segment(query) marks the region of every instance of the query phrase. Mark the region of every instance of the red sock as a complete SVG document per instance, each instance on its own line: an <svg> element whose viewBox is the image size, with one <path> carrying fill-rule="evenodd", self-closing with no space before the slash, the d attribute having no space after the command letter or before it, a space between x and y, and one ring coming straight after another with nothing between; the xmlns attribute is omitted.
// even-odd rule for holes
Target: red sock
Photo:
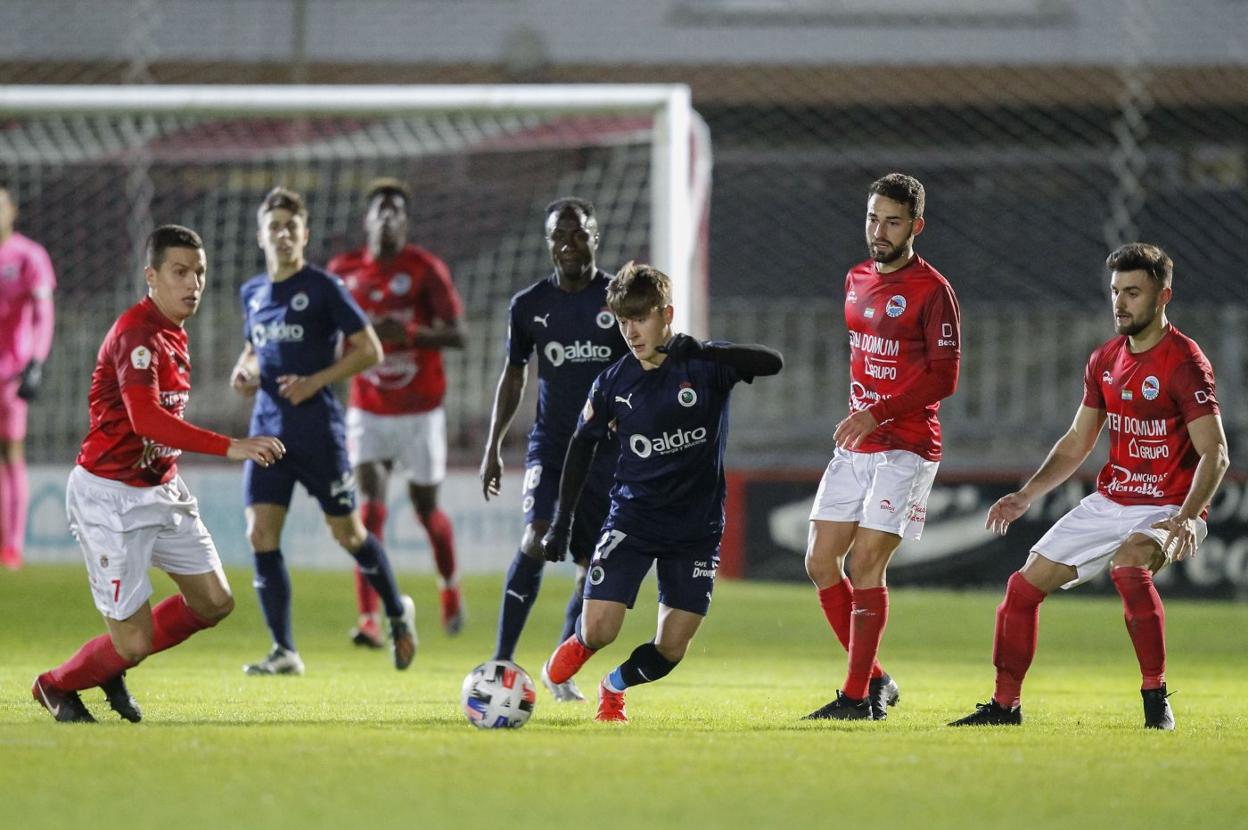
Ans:
<svg viewBox="0 0 1248 830"><path fill-rule="evenodd" d="M850 624L853 599L853 587L848 577L839 582L818 591L820 604L826 618L843 647L848 651L850 639ZM884 672L878 660L873 663L870 675L872 679L882 676Z"/></svg>
<svg viewBox="0 0 1248 830"><path fill-rule="evenodd" d="M1123 601L1125 623L1136 652L1142 675L1142 689L1159 689L1165 682L1165 643L1164 632L1165 614L1161 599L1154 585L1151 572L1144 567L1118 567L1111 570L1111 578Z"/></svg>
<svg viewBox="0 0 1248 830"><path fill-rule="evenodd" d="M590 649L580 640L578 634L573 634L558 646L546 663L547 676L553 683L563 683L570 679L597 651Z"/></svg>
<svg viewBox="0 0 1248 830"><path fill-rule="evenodd" d="M109 634L105 633L88 641L66 662L41 676L48 684L63 691L78 691L98 686L115 677L133 665L118 654L113 645Z"/></svg>
<svg viewBox="0 0 1248 830"><path fill-rule="evenodd" d="M153 630L152 655L181 643L198 631L214 626L217 622L203 619L191 609L182 594L175 594L158 603L152 612Z"/></svg>
<svg viewBox="0 0 1248 830"><path fill-rule="evenodd" d="M842 690L845 696L854 699L862 699L867 696L872 669L875 665L881 639L888 618L888 590L882 586L877 588L854 589L848 649L849 653L849 670Z"/></svg>
<svg viewBox="0 0 1248 830"><path fill-rule="evenodd" d="M436 509L426 516L418 516L428 534L437 570L445 585L453 584L456 571L456 563L453 528L448 516L441 509Z"/></svg>
<svg viewBox="0 0 1248 830"><path fill-rule="evenodd" d="M357 607L361 615L377 615L380 605L379 596L357 566L354 570ZM381 501L367 500L361 505L361 518L367 530L380 542L383 538L383 531L388 512L385 503Z"/></svg>
<svg viewBox="0 0 1248 830"><path fill-rule="evenodd" d="M1009 579L1005 596L997 610L993 649L993 663L997 670L994 698L998 704L1010 708L1019 704L1023 680L1036 652L1038 627L1039 607L1047 595L1026 580L1020 572L1015 572Z"/></svg>

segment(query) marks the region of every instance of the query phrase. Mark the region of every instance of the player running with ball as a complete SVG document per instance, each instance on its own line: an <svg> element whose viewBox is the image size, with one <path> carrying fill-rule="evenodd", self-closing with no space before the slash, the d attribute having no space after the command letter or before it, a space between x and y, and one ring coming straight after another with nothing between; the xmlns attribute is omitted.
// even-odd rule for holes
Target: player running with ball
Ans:
<svg viewBox="0 0 1248 830"><path fill-rule="evenodd" d="M736 382L777 374L783 367L782 355L766 347L697 340L685 334L673 335L670 279L651 266L628 263L610 283L606 299L632 352L606 369L594 383L567 451L560 487L559 507L542 542L547 559L558 561L566 555L578 496L598 448L613 432L619 436L620 454L608 516L589 569L580 626L549 658L544 670L554 684L568 681L592 655L614 641L652 563L657 567L659 594L658 628L654 639L637 647L625 662L613 669L600 683L597 721L626 721L624 690L665 677L679 663L709 609L725 517L724 451L727 439L729 394Z"/></svg>

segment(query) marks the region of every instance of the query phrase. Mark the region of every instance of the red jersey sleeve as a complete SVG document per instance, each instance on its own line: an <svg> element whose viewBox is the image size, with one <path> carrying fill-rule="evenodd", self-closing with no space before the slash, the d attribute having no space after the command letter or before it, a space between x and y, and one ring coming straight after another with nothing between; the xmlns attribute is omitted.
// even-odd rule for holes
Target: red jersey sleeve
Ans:
<svg viewBox="0 0 1248 830"><path fill-rule="evenodd" d="M432 318L450 323L459 320L463 313L463 304L453 284L449 269L441 259L428 254L425 259L426 271L421 294L416 300L427 308ZM414 321L406 326L407 336L410 343L425 326Z"/></svg>
<svg viewBox="0 0 1248 830"><path fill-rule="evenodd" d="M1084 377L1084 393L1082 402L1083 406L1093 409L1102 410L1107 409L1101 384L1101 372L1099 368L1101 349L1092 352L1085 370Z"/></svg>
<svg viewBox="0 0 1248 830"><path fill-rule="evenodd" d="M1196 358L1184 362L1177 367L1169 385L1172 396L1179 408L1185 422L1189 423L1205 415L1218 414L1219 410L1212 367L1207 360Z"/></svg>
<svg viewBox="0 0 1248 830"><path fill-rule="evenodd" d="M929 363L949 359L960 360L960 310L956 299L950 286L942 281L931 291L924 306L922 318L926 351Z"/></svg>
<svg viewBox="0 0 1248 830"><path fill-rule="evenodd" d="M189 452L223 456L227 453L231 440L226 436L197 427L168 412L161 407L157 387L133 384L122 387L122 396L133 431L138 435L165 446Z"/></svg>
<svg viewBox="0 0 1248 830"><path fill-rule="evenodd" d="M117 378L118 388L123 390L130 385L147 386L157 393L159 389L159 351L152 339L151 333L141 328L119 330L111 345L111 358Z"/></svg>

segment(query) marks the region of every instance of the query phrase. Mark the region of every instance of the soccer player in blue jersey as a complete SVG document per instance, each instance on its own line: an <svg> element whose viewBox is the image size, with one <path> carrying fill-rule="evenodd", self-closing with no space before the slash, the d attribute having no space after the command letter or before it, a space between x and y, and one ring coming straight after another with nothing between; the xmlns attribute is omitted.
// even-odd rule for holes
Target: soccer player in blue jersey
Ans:
<svg viewBox="0 0 1248 830"><path fill-rule="evenodd" d="M522 498L525 525L519 549L508 571L500 607L495 659L510 661L539 590L545 561L540 544L554 512L563 462L578 414L593 381L602 370L629 352L605 299L609 275L595 267L599 230L592 203L578 198L562 198L547 205L544 230L554 269L551 275L516 294L511 301L506 362L496 389L490 432L480 469L485 499L501 494L502 471L501 444L525 392L527 363L536 351L538 358L537 418L529 435ZM566 608L562 641L573 633L582 608L581 594L589 559L606 511L617 451L603 449L587 474L577 522L571 528L571 554L577 565L577 582ZM544 683L559 702L585 700L572 680L556 685L543 676Z"/></svg>
<svg viewBox="0 0 1248 830"><path fill-rule="evenodd" d="M346 450L343 411L329 386L381 362L382 348L375 331L340 279L306 262L304 252L308 240L307 213L301 195L279 186L268 193L258 211L258 242L265 255L267 271L247 281L241 289L246 344L232 373L231 386L243 395L255 396L250 435L278 435L289 451L281 461L265 468L248 461L243 471L248 538L255 557L255 586L274 645L267 657L243 668L250 675L303 674L304 664L295 648L291 625L291 583L280 548L280 537L296 481L318 500L335 541L354 558L380 596L390 621L394 665L400 670L408 668L416 652L415 612L411 598L400 594L387 555L378 540L365 529L357 509L355 484ZM342 356L336 357L339 343L346 340Z"/></svg>
<svg viewBox="0 0 1248 830"><path fill-rule="evenodd" d="M608 513L589 570L580 625L550 656L543 671L555 684L568 681L595 652L614 641L652 563L657 567L659 612L656 638L637 647L600 685L597 721L627 721L623 694L628 687L664 678L680 662L710 606L725 517L724 451L728 433L728 398L735 383L778 373L783 367L782 355L768 347L699 340L672 331L671 283L667 275L647 265L628 263L610 283L606 297L633 355L615 363L596 379L582 411L563 466L559 507L542 542L546 558L557 561L565 556L580 492L600 443L618 435L619 457Z"/></svg>

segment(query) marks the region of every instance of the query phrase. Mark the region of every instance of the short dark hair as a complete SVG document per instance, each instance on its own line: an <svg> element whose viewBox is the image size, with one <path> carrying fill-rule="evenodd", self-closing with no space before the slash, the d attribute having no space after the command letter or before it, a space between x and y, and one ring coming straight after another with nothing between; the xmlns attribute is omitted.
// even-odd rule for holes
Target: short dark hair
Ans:
<svg viewBox="0 0 1248 830"><path fill-rule="evenodd" d="M278 185L272 189L266 194L257 211L257 222L262 224L264 215L272 210L285 209L300 216L306 220L308 215L307 209L303 198L298 192Z"/></svg>
<svg viewBox="0 0 1248 830"><path fill-rule="evenodd" d="M1145 271L1151 279L1164 288L1172 284L1173 276L1173 261L1159 246L1140 242L1123 244L1106 258L1106 267L1112 271L1121 272L1139 270Z"/></svg>
<svg viewBox="0 0 1248 830"><path fill-rule="evenodd" d="M620 319L634 319L648 315L653 310L663 308L671 304L672 295L671 280L666 274L650 265L628 261L607 285L606 294L608 308Z"/></svg>
<svg viewBox="0 0 1248 830"><path fill-rule="evenodd" d="M548 219L551 214L558 214L569 208L578 210L588 219L595 219L595 210L593 204L587 200L575 197L561 197L549 203L546 207L544 216Z"/></svg>
<svg viewBox="0 0 1248 830"><path fill-rule="evenodd" d="M869 195L878 195L909 206L911 219L915 219L923 217L925 205L925 188L917 179L906 174L893 172L873 182L868 189Z"/></svg>
<svg viewBox="0 0 1248 830"><path fill-rule="evenodd" d="M159 226L147 236L145 248L147 266L158 270L165 260L165 252L170 248L182 248L204 250L202 238L194 231L184 226L173 224Z"/></svg>
<svg viewBox="0 0 1248 830"><path fill-rule="evenodd" d="M411 202L411 193L409 189L401 180L391 177L384 177L373 180L369 185L365 202L366 206L370 206L378 196L401 196L406 204Z"/></svg>

